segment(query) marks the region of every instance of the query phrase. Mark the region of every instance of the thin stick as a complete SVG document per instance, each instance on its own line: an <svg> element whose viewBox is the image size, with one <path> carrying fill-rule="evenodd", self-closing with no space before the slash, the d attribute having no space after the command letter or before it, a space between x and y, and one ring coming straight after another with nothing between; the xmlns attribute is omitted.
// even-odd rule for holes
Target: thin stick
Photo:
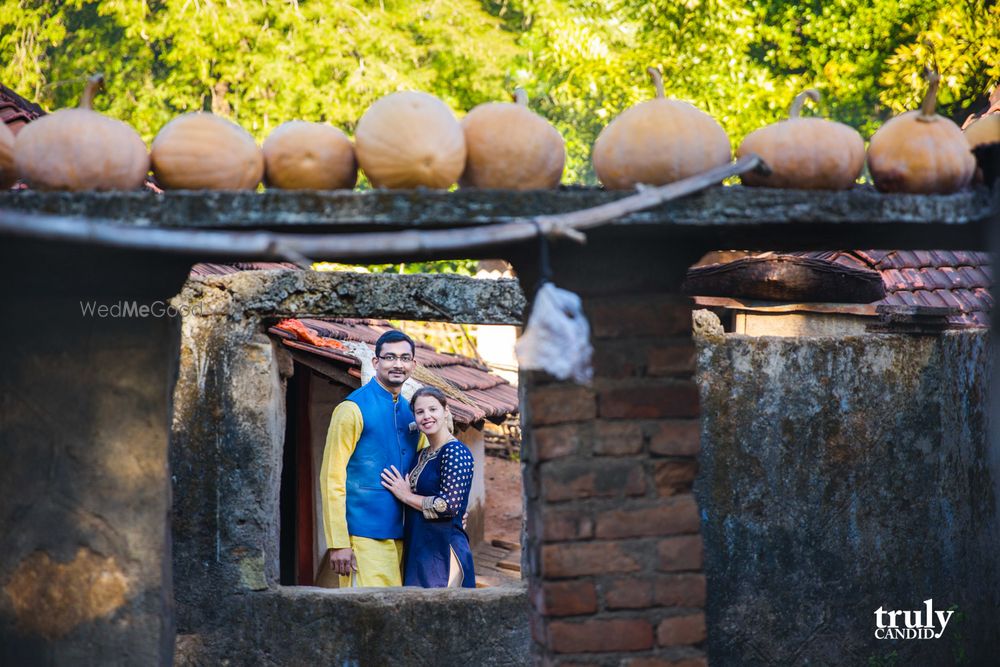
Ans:
<svg viewBox="0 0 1000 667"><path fill-rule="evenodd" d="M414 230L310 235L304 234L144 228L128 226L109 220L78 217L31 214L0 208L0 233L45 240L66 241L108 247L210 257L277 259L307 266L312 258L335 258L339 260L360 260L389 257L404 257L475 249L528 240L542 233L551 238L568 238L581 242L585 240L581 230L597 227L619 218L707 188L731 176L766 167L758 155L750 154L737 161L661 187L641 189L637 194L591 208L561 214L519 218L493 225L442 230Z"/></svg>

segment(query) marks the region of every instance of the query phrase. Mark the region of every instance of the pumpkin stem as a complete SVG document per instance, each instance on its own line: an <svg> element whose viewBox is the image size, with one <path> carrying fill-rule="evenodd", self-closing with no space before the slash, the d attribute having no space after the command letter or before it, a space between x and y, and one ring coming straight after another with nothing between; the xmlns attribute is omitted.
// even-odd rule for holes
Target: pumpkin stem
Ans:
<svg viewBox="0 0 1000 667"><path fill-rule="evenodd" d="M520 87L516 87L514 93L514 99L516 104L523 106L528 106L528 97L526 91Z"/></svg>
<svg viewBox="0 0 1000 667"><path fill-rule="evenodd" d="M658 68L650 66L651 67L647 67L647 72L652 80L656 90L656 98L665 98L663 80L662 75Z"/></svg>
<svg viewBox="0 0 1000 667"><path fill-rule="evenodd" d="M105 81L103 74L96 74L88 78L88 79L78 105L79 108L93 110L93 101L97 93L104 88Z"/></svg>
<svg viewBox="0 0 1000 667"><path fill-rule="evenodd" d="M940 76L937 71L931 70L928 75L928 90L922 102L921 109L918 119L925 122L930 122L936 119L935 111L936 107L936 96L939 88Z"/></svg>
<svg viewBox="0 0 1000 667"><path fill-rule="evenodd" d="M795 97L790 109L789 116L792 119L798 118L805 103L806 99L810 99L815 103L819 103L821 99L820 93L814 89L807 89Z"/></svg>

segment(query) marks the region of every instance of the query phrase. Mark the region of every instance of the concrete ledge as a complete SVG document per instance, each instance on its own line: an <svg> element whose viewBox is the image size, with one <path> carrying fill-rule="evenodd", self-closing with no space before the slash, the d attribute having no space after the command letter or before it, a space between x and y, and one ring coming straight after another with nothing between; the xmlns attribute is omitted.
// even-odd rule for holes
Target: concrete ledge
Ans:
<svg viewBox="0 0 1000 667"><path fill-rule="evenodd" d="M510 665L530 663L527 588L525 584L509 587L472 590L422 589L417 588L337 590L290 586L225 599L224 627L203 633L178 635L176 661L178 666L212 664L257 665L326 664L363 665Z"/></svg>
<svg viewBox="0 0 1000 667"><path fill-rule="evenodd" d="M518 281L511 279L479 279L453 274L374 274L347 272L276 271L243 272L219 276L192 276L177 299L179 306L201 315L223 315L239 318L257 315L267 317L313 317L391 318L485 324L522 325L526 303Z"/></svg>

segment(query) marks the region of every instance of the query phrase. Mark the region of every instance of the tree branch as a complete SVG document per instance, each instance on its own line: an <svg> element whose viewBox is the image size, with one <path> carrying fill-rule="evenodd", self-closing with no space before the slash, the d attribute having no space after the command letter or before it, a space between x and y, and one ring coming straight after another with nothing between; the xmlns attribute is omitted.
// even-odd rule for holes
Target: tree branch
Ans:
<svg viewBox="0 0 1000 667"><path fill-rule="evenodd" d="M562 214L518 218L494 225L443 230L374 232L335 234L303 234L142 228L123 225L107 220L67 216L28 214L0 208L0 233L46 240L80 243L108 247L200 256L220 256L244 259L280 259L308 267L311 259L359 260L452 252L529 240L541 233L550 238L566 238L579 242L586 241L581 231L599 226L631 213L647 209L704 189L735 175L766 167L757 155L748 155L737 161L661 187L639 189L637 194L591 208Z"/></svg>

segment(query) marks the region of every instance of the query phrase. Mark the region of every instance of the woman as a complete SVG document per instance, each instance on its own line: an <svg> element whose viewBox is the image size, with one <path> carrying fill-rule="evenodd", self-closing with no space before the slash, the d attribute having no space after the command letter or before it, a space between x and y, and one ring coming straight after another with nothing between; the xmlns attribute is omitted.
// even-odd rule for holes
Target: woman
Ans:
<svg viewBox="0 0 1000 667"><path fill-rule="evenodd" d="M441 391L432 387L423 387L413 394L410 403L418 428L426 435L429 445L423 449L413 470L405 479L394 466L382 471L382 484L406 505L404 536L403 583L407 586L438 587L475 587L475 576L472 555L467 535L462 526L462 517L466 510L473 477L473 458L470 450L453 436L448 427L447 399Z"/></svg>

